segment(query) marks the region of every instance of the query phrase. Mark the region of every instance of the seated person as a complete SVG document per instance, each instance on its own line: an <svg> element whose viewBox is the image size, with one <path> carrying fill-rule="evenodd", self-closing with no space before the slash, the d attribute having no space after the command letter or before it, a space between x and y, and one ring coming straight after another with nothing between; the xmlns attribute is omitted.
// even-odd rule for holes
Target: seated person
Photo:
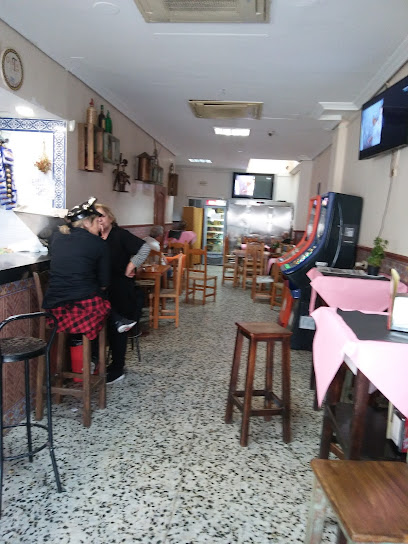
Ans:
<svg viewBox="0 0 408 544"><path fill-rule="evenodd" d="M158 225L155 225L151 227L150 231L149 236L145 237L144 239L147 244L155 251L161 251L160 241L161 242L163 238L163 236L164 230L162 226Z"/></svg>
<svg viewBox="0 0 408 544"><path fill-rule="evenodd" d="M179 221L178 229L169 231L165 241L166 248L169 242L183 243L187 243L191 246L195 242L197 238L197 234L193 231L187 231L185 226L187 226L185 221Z"/></svg>
<svg viewBox="0 0 408 544"><path fill-rule="evenodd" d="M94 204L97 198L91 197L88 201L71 209L65 218L66 224L59 227L50 240L50 278L49 285L44 295L43 308L54 314L58 321L58 332L68 332L72 334L84 334L91 340L95 339L102 328L105 319L110 311L111 306L104 293L110 282L110 262L108 248L105 242L99 238L99 218L101 214L96 210Z"/></svg>
<svg viewBox="0 0 408 544"><path fill-rule="evenodd" d="M284 244L291 244L292 242L292 240L289 232L288 231L284 231L282 234L282 238L281 243Z"/></svg>
<svg viewBox="0 0 408 544"><path fill-rule="evenodd" d="M163 237L164 230L162 226L158 225L153 225L150 230L149 236L145 237L144 241L148 244L152 251L151 251L147 260L146 259L146 263L167 264L166 260L162 254L160 242L162 241Z"/></svg>

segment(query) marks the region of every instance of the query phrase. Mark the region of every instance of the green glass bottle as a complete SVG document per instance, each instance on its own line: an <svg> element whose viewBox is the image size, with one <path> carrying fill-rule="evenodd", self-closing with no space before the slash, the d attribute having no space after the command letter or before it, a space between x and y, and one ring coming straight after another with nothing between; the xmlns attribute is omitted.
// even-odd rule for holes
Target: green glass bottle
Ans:
<svg viewBox="0 0 408 544"><path fill-rule="evenodd" d="M108 110L106 115L105 124L105 131L108 133L112 133L112 119L111 119L109 110Z"/></svg>

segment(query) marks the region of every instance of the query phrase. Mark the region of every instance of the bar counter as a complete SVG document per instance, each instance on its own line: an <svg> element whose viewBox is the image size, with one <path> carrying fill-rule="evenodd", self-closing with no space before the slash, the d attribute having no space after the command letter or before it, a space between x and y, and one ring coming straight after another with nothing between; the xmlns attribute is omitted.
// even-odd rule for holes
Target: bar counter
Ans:
<svg viewBox="0 0 408 544"><path fill-rule="evenodd" d="M34 271L41 271L49 268L50 258L48 254L23 252L7 253L0 255L0 322L12 315L35 312L39 310L32 273ZM18 423L24 416L24 396L23 363L6 363L3 369L3 378L4 418L5 424ZM36 335L38 331L20 329L28 324L19 325L18 331L13 323L2 331L3 336L21 335L26 333ZM35 362L30 366L31 376L31 383L34 384L35 378L36 364ZM34 386L31 391L36 391Z"/></svg>
<svg viewBox="0 0 408 544"><path fill-rule="evenodd" d="M50 258L48 254L41 253L21 252L16 253L8 253L0 254L0 285L2 285L24 279L30 277L33 270L41 271L49 268L49 264Z"/></svg>

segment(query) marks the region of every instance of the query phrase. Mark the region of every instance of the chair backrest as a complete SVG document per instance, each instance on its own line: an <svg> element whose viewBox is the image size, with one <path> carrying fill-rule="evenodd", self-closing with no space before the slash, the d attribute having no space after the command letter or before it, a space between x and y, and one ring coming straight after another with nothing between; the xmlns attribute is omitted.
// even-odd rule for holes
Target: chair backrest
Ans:
<svg viewBox="0 0 408 544"><path fill-rule="evenodd" d="M224 257L229 254L230 249L229 246L229 241L230 243L229 237L227 234L224 239L223 253Z"/></svg>
<svg viewBox="0 0 408 544"><path fill-rule="evenodd" d="M181 292L182 279L186 257L184 254L179 254L176 259L177 263L176 268L174 282L174 289L176 293L177 296L179 296Z"/></svg>
<svg viewBox="0 0 408 544"><path fill-rule="evenodd" d="M50 275L48 270L41 272L33 272L33 276L38 304L39 310L43 310L42 306L43 302L44 294L48 286L49 280ZM44 339L46 338L45 333L46 325L46 321L44 316L40 320L40 325L39 336Z"/></svg>
<svg viewBox="0 0 408 544"><path fill-rule="evenodd" d="M253 267L255 274L263 274L265 261L264 243L248 243L245 252L245 264Z"/></svg>
<svg viewBox="0 0 408 544"><path fill-rule="evenodd" d="M282 283L283 281L283 277L281 269L281 268L276 262L272 264L271 270L271 274L275 283Z"/></svg>
<svg viewBox="0 0 408 544"><path fill-rule="evenodd" d="M48 286L50 275L48 270L39 273L37 272L33 272L33 278L35 286L38 304L40 311L42 308L44 294Z"/></svg>
<svg viewBox="0 0 408 544"><path fill-rule="evenodd" d="M169 242L168 247L168 248L172 255L182 253L186 254L189 248L189 247L188 243L173 242Z"/></svg>
<svg viewBox="0 0 408 544"><path fill-rule="evenodd" d="M187 272L195 272L199 271L204 273L206 276L207 272L207 249L189 248L187 251L187 260L186 264ZM192 256L198 256L200 260L200 264L192 264L193 261Z"/></svg>

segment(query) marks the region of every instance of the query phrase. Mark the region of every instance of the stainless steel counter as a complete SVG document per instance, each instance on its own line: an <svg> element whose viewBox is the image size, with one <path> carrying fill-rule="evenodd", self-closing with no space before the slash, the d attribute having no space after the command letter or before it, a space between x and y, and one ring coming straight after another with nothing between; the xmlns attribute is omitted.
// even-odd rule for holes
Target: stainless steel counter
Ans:
<svg viewBox="0 0 408 544"><path fill-rule="evenodd" d="M0 284L10 283L16 281L29 277L32 271L37 270L41 271L49 268L50 258L48 254L24 252L16 252L18 253L0 254Z"/></svg>

